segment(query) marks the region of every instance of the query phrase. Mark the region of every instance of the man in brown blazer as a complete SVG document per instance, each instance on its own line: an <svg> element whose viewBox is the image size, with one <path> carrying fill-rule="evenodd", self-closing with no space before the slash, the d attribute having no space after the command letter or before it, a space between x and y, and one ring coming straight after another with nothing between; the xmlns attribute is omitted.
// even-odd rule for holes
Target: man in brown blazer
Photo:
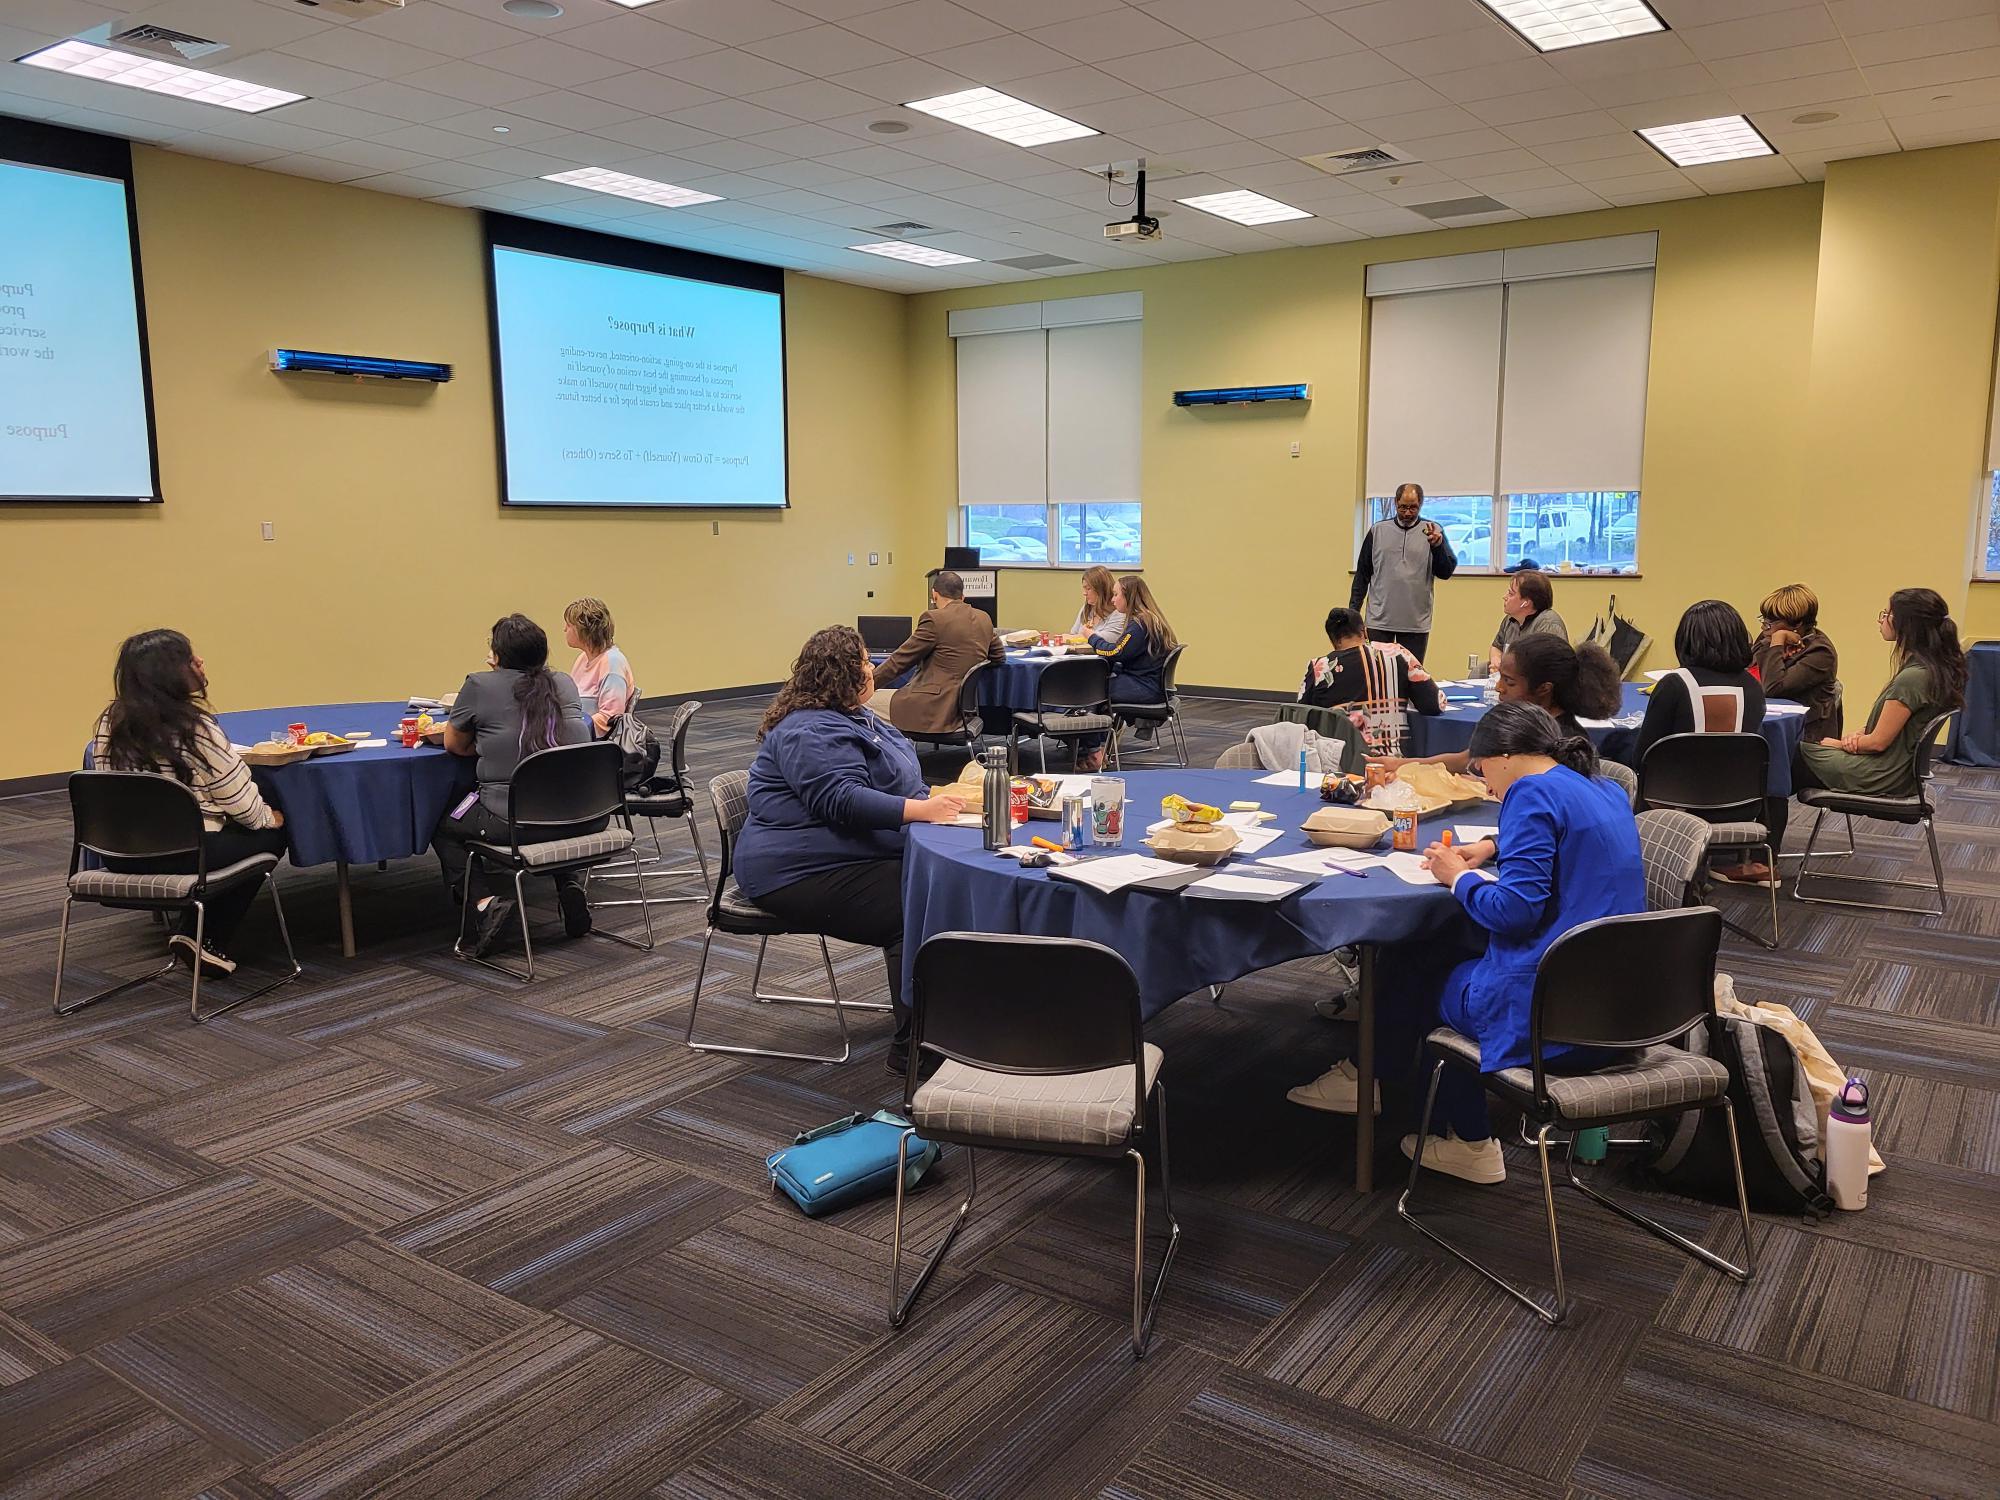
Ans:
<svg viewBox="0 0 2000 1500"><path fill-rule="evenodd" d="M946 569L933 576L929 609L918 620L911 636L873 671L876 682L887 685L914 666L918 670L910 682L894 691L887 714L892 724L907 733L923 734L956 731L960 725L958 698L966 674L979 662L1005 663L1005 652L989 616L964 601L964 584L957 573Z"/></svg>

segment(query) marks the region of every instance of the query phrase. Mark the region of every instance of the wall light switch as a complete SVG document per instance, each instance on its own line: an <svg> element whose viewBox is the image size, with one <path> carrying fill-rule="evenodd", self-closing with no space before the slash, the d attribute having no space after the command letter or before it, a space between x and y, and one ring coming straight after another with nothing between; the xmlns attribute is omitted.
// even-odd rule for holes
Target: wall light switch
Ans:
<svg viewBox="0 0 2000 1500"><path fill-rule="evenodd" d="M894 562L894 558L893 551L891 551L886 554L887 562L892 566Z"/></svg>
<svg viewBox="0 0 2000 1500"><path fill-rule="evenodd" d="M1301 446L1299 442L1295 441L1290 444L1290 456L1295 459L1300 457L1301 450Z"/></svg>
<svg viewBox="0 0 2000 1500"><path fill-rule="evenodd" d="M261 524L261 532L262 540L269 542L274 540L274 522L266 521Z"/></svg>
<svg viewBox="0 0 2000 1500"><path fill-rule="evenodd" d="M847 555L847 564L852 567L855 563L855 554L850 551Z"/></svg>
<svg viewBox="0 0 2000 1500"><path fill-rule="evenodd" d="M711 535L719 537L719 522L712 521L711 526Z"/></svg>
<svg viewBox="0 0 2000 1500"><path fill-rule="evenodd" d="M880 553L870 552L868 555L868 561L870 566L877 566L880 562Z"/></svg>

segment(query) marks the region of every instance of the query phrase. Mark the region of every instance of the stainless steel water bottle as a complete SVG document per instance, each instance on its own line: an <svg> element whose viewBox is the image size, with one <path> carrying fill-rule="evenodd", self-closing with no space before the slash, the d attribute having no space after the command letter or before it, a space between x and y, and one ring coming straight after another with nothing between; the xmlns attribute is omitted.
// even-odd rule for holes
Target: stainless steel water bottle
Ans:
<svg viewBox="0 0 2000 1500"><path fill-rule="evenodd" d="M1010 786L1006 748L996 746L985 749L982 756L984 771L982 782L982 823L984 848L999 849L1008 846L1011 837Z"/></svg>

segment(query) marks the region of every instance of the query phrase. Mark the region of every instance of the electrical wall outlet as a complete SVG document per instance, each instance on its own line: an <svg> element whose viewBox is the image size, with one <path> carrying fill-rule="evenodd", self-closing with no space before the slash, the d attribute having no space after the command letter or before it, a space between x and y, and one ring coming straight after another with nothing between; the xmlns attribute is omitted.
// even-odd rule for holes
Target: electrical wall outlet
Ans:
<svg viewBox="0 0 2000 1500"><path fill-rule="evenodd" d="M880 553L870 552L868 555L868 562L871 567L880 565Z"/></svg>
<svg viewBox="0 0 2000 1500"><path fill-rule="evenodd" d="M261 524L261 532L262 540L269 542L274 540L274 522L266 521Z"/></svg>

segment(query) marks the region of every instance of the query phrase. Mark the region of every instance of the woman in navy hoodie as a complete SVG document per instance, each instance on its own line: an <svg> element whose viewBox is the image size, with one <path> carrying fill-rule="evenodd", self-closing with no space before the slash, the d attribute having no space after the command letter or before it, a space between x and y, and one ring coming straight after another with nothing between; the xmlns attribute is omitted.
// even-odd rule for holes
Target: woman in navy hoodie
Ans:
<svg viewBox="0 0 2000 1500"><path fill-rule="evenodd" d="M734 877L744 893L773 914L840 940L884 949L897 1032L888 1065L894 1074L905 1072L910 1018L902 986L904 825L915 822L949 823L965 809L955 796L930 797L914 747L899 731L865 705L875 689L867 650L854 628L832 625L809 637L760 726L760 746L748 774L748 816L734 850Z"/></svg>

